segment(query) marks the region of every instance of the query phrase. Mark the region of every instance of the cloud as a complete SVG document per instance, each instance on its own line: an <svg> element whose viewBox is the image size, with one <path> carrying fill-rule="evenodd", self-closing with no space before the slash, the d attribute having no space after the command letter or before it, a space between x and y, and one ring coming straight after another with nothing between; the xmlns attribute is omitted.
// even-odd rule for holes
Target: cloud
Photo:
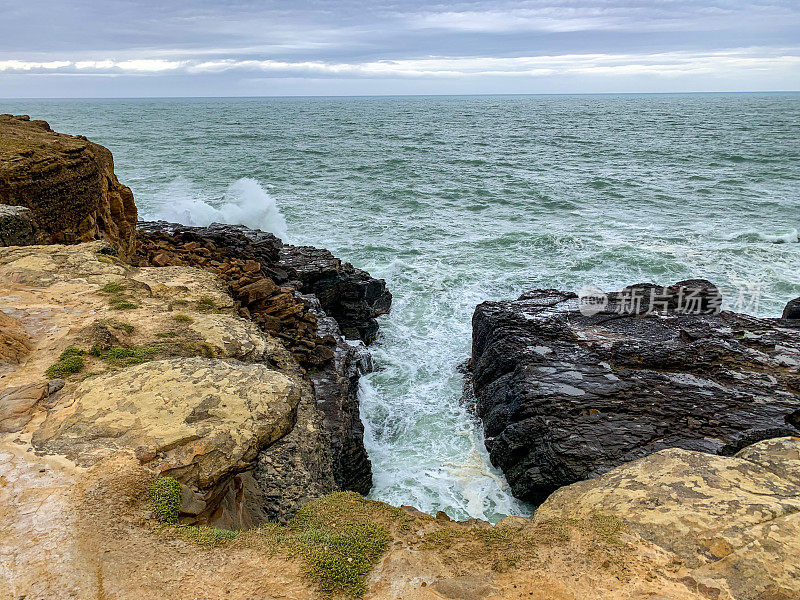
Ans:
<svg viewBox="0 0 800 600"><path fill-rule="evenodd" d="M779 0L767 4L732 0L722 4L697 1L674 0L662 2L611 1L602 3L571 0L551 0L547 2L520 2L510 6L494 7L490 4L485 7L470 8L457 10L452 9L423 11L406 15L408 26L417 29L435 29L458 32L499 33L532 31L556 33L587 31L624 31L637 32L660 31L689 31L727 29L746 29L759 22L766 22L775 27L791 22L798 23L797 7Z"/></svg>
<svg viewBox="0 0 800 600"><path fill-rule="evenodd" d="M0 72L44 72L62 74L89 73L106 74L156 75L175 72L189 75L240 72L270 76L346 77L369 78L447 78L519 76L532 77L559 75L605 76L610 75L622 76L639 75L654 77L671 77L687 75L716 75L745 74L751 71L800 72L800 48L749 48L709 52L694 52L682 51L655 53L598 53L503 57L482 56L470 57L428 57L415 59L373 60L354 62L300 61L225 58L213 60L191 57L180 60L146 59L116 61L111 59L88 61L61 60L45 62L14 60L0 61Z"/></svg>

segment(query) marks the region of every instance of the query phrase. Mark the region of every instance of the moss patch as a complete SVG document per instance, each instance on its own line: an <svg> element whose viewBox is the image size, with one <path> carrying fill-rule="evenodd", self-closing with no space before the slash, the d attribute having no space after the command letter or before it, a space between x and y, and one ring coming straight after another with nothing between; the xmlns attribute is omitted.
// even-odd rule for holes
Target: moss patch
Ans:
<svg viewBox="0 0 800 600"><path fill-rule="evenodd" d="M160 477L153 482L150 489L150 507L154 517L159 521L163 523L177 523L181 504L181 497L182 495L180 483L174 478L170 477Z"/></svg>
<svg viewBox="0 0 800 600"><path fill-rule="evenodd" d="M174 315L174 319L179 322L185 323L189 323L194 321L194 319L188 315L181 313L179 313Z"/></svg>
<svg viewBox="0 0 800 600"><path fill-rule="evenodd" d="M117 282L110 282L102 287L100 291L105 294L119 294L125 291L125 287Z"/></svg>
<svg viewBox="0 0 800 600"><path fill-rule="evenodd" d="M197 307L198 311L203 312L212 312L216 313L220 312L220 310L213 298L209 296L202 296L197 303Z"/></svg>
<svg viewBox="0 0 800 600"><path fill-rule="evenodd" d="M112 328L123 331L129 335L134 332L134 326L127 323L113 322L109 324Z"/></svg>
<svg viewBox="0 0 800 600"><path fill-rule="evenodd" d="M116 366L128 366L140 364L153 359L160 349L158 346L135 346L131 348L113 347L107 350L101 350L95 346L90 349L89 354Z"/></svg>
<svg viewBox="0 0 800 600"><path fill-rule="evenodd" d="M83 369L84 363L83 357L84 351L72 346L68 346L61 354L58 361L47 369L45 373L48 378L61 378L79 372Z"/></svg>
<svg viewBox="0 0 800 600"><path fill-rule="evenodd" d="M128 310L135 309L139 308L139 306L125 297L115 296L109 299L109 305L111 309L116 310Z"/></svg>
<svg viewBox="0 0 800 600"><path fill-rule="evenodd" d="M182 538L202 546L210 548L222 546L239 537L240 532L206 526L198 526L178 525L175 532Z"/></svg>

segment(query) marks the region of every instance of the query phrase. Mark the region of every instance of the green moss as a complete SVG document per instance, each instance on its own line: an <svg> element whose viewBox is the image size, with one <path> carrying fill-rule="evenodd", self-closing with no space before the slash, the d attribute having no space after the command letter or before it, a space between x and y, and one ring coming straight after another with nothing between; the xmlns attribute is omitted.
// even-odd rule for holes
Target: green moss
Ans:
<svg viewBox="0 0 800 600"><path fill-rule="evenodd" d="M84 364L83 357L84 351L72 346L68 346L61 354L58 361L46 370L46 376L49 378L60 378L82 371Z"/></svg>
<svg viewBox="0 0 800 600"><path fill-rule="evenodd" d="M154 517L159 521L163 523L177 523L181 504L181 497L182 495L180 483L174 478L170 477L160 477L153 482L150 491L150 507Z"/></svg>
<svg viewBox="0 0 800 600"><path fill-rule="evenodd" d="M374 523L346 524L338 528L332 527L309 528L300 532L296 542L299 554L305 561L308 574L317 584L321 593L326 596L344 594L353 597L360 597L366 592L366 579L371 570L388 548L391 538L386 528Z"/></svg>
<svg viewBox="0 0 800 600"><path fill-rule="evenodd" d="M101 350L94 345L89 352L92 355L111 364L119 366L127 366L139 364L152 360L159 350L159 346L135 346L131 348L113 347L107 350Z"/></svg>
<svg viewBox="0 0 800 600"><path fill-rule="evenodd" d="M114 322L110 325L115 329L123 331L129 335L134 331L134 326L126 323Z"/></svg>
<svg viewBox="0 0 800 600"><path fill-rule="evenodd" d="M191 342L186 344L185 348L195 355L204 357L209 358L216 358L216 349L208 343L204 342Z"/></svg>
<svg viewBox="0 0 800 600"><path fill-rule="evenodd" d="M123 297L118 296L114 296L109 299L109 306L114 310L125 310L136 309L140 306Z"/></svg>
<svg viewBox="0 0 800 600"><path fill-rule="evenodd" d="M159 338L173 338L178 336L179 335L177 332L171 331L167 331L169 332L158 332L154 335Z"/></svg>
<svg viewBox="0 0 800 600"><path fill-rule="evenodd" d="M124 286L116 282L110 282L102 287L100 291L105 294L119 294L126 290Z"/></svg>
<svg viewBox="0 0 800 600"><path fill-rule="evenodd" d="M174 319L179 322L188 323L192 322L195 320L193 318L188 315L181 313L179 313L174 315Z"/></svg>
<svg viewBox="0 0 800 600"><path fill-rule="evenodd" d="M305 505L288 524L287 531L291 536L287 539L291 549L304 560L307 574L318 586L320 592L327 597L342 595L358 598L365 593L367 576L389 546L392 538L386 527L369 520L371 506L362 503L368 502L356 494L344 492L331 494L320 500Z"/></svg>
<svg viewBox="0 0 800 600"><path fill-rule="evenodd" d="M176 532L183 538L205 547L215 547L222 546L235 539L239 536L240 532L206 526L197 526L177 525Z"/></svg>
<svg viewBox="0 0 800 600"><path fill-rule="evenodd" d="M209 296L202 296L197 303L197 309L202 312L220 312L220 310L213 298Z"/></svg>
<svg viewBox="0 0 800 600"><path fill-rule="evenodd" d="M620 544L619 536L624 526L622 520L613 515L607 515L596 513L590 516L589 521L589 525L598 538L610 544Z"/></svg>

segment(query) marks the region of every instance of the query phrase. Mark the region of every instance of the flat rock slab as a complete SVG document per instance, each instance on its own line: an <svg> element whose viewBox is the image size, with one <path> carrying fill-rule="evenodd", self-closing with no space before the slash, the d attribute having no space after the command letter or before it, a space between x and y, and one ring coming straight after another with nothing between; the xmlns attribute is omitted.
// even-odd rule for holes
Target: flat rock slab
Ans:
<svg viewBox="0 0 800 600"><path fill-rule="evenodd" d="M577 483L560 489L538 508L535 515L537 521L559 518L582 518L596 513L615 515L642 537L679 556L692 571L693 586L728 592L733 598L800 598L800 442L800 438L780 438L760 442L744 449L733 458L675 449L666 450L622 466L598 478Z"/></svg>
<svg viewBox="0 0 800 600"><path fill-rule="evenodd" d="M477 412L484 424L492 462L504 471L515 495L538 504L560 486L603 474L624 463L669 447L731 455L746 445L767 438L797 434L800 421L800 321L787 319L762 319L729 312L706 314L679 313L671 306L656 314L617 313L613 303L595 314L582 315L577 295L553 290L537 290L514 301L484 302L474 313L472 362Z"/></svg>
<svg viewBox="0 0 800 600"><path fill-rule="evenodd" d="M76 389L72 406L51 414L33 436L33 443L36 448L49 454L62 454L81 463L92 463L112 449L133 450L141 462L161 473L175 476L183 483L200 490L210 488L225 477L253 466L259 450L274 442L292 429L299 397L295 384L286 376L263 365L199 358L178 358L151 362L88 379Z"/></svg>

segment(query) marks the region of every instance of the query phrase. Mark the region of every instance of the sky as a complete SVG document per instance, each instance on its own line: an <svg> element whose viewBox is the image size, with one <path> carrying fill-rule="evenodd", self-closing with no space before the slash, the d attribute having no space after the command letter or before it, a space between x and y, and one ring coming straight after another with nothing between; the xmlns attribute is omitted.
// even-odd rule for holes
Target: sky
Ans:
<svg viewBox="0 0 800 600"><path fill-rule="evenodd" d="M112 97L429 94L678 92L697 91L800 91L800 0L610 0L458 1L378 0L369 3L346 0L281 1L219 0L172 1L168 0L31 0L23 2L0 1L0 97Z"/></svg>

